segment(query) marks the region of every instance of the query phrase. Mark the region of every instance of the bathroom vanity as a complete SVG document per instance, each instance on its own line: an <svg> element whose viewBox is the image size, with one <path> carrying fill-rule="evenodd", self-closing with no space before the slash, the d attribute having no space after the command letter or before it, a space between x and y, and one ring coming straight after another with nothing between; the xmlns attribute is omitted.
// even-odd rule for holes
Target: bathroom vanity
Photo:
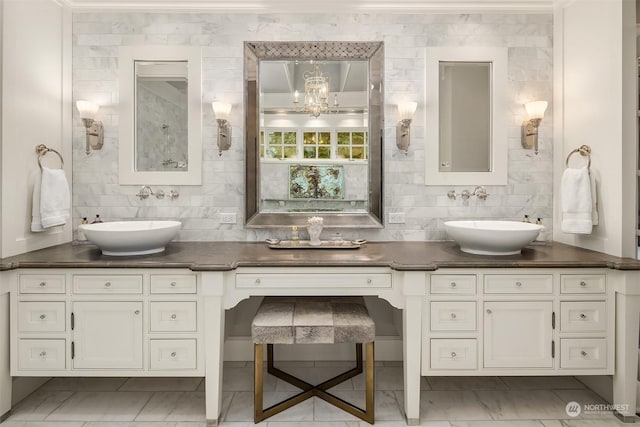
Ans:
<svg viewBox="0 0 640 427"><path fill-rule="evenodd" d="M419 424L420 376L443 375L614 375L614 400L630 420L635 412L637 365L638 316L640 312L640 263L560 244L530 246L517 256L491 257L463 254L452 242L372 242L356 250L271 250L263 243L217 242L170 243L165 253L138 257L105 257L92 245L63 245L2 260L2 289L11 294L11 376L206 376L206 417L215 425L221 410L222 365L225 341L225 312L251 296L276 295L360 295L380 297L402 311L405 413L408 424Z"/></svg>

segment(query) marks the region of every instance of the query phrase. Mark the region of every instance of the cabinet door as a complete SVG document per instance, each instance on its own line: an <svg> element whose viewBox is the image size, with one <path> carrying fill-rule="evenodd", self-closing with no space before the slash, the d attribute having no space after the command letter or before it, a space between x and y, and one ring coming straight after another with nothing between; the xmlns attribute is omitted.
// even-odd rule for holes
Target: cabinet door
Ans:
<svg viewBox="0 0 640 427"><path fill-rule="evenodd" d="M484 305L484 366L491 368L552 368L552 301L531 302L527 301L490 301L486 301Z"/></svg>
<svg viewBox="0 0 640 427"><path fill-rule="evenodd" d="M73 369L143 369L143 325L142 302L73 302L74 324L73 336L74 344Z"/></svg>

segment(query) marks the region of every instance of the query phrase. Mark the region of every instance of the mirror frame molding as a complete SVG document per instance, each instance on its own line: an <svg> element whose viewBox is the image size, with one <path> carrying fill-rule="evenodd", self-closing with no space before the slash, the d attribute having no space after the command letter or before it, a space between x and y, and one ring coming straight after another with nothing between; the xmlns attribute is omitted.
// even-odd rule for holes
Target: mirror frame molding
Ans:
<svg viewBox="0 0 640 427"><path fill-rule="evenodd" d="M507 131L509 115L507 97L508 71L508 50L504 47L477 47L427 47L425 54L425 71L426 75L425 94L426 103L425 114L425 185L508 185L508 148ZM439 65L440 61L465 62L492 62L491 83L491 164L492 170L488 172L439 172Z"/></svg>
<svg viewBox="0 0 640 427"><path fill-rule="evenodd" d="M121 46L119 57L119 114L119 185L202 185L202 106L201 49L197 47L175 46ZM135 82L136 78L134 62L138 60L143 61L187 61L188 97L188 146L187 150L188 160L188 170L171 172L157 171L135 171Z"/></svg>
<svg viewBox="0 0 640 427"><path fill-rule="evenodd" d="M324 212L315 214L324 217L324 226L328 228L383 228L383 173L382 169L384 126L384 42L314 42L244 42L244 53L245 155L245 223L247 228L280 228L296 225L306 227L308 218L315 212L295 213L289 212L267 213L260 212L260 177L259 132L260 115L259 102L259 89L260 61L265 59L274 60L367 60L369 64L369 114L368 212L364 213L349 212L341 213Z"/></svg>

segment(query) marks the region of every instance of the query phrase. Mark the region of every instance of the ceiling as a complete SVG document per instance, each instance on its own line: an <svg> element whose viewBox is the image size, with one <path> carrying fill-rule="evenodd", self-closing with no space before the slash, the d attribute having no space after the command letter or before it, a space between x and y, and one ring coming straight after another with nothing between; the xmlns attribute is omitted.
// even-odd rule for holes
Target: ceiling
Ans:
<svg viewBox="0 0 640 427"><path fill-rule="evenodd" d="M139 10L154 11L163 10L186 11L205 11L267 13L318 13L373 12L391 11L400 12L421 11L444 12L469 12L508 11L533 12L552 12L554 2L567 0L347 0L324 0L320 2L308 0L152 0L57 0L77 10Z"/></svg>
<svg viewBox="0 0 640 427"><path fill-rule="evenodd" d="M300 94L304 93L304 73L313 71L314 65L308 61L270 61L262 60L260 64L260 93L293 93L296 89ZM320 72L329 78L329 89L330 93L341 92L362 92L366 90L368 61L323 61L320 65Z"/></svg>

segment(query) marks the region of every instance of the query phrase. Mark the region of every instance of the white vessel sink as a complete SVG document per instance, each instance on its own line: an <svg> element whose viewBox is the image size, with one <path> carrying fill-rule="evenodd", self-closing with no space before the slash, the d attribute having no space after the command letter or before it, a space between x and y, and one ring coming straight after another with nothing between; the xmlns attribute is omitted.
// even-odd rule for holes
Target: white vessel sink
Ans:
<svg viewBox="0 0 640 427"><path fill-rule="evenodd" d="M78 227L90 242L99 247L104 255L120 256L141 255L161 252L165 249L165 245L175 237L181 228L181 223L177 221L159 220L148 220L143 221L121 221L90 224L83 224Z"/></svg>
<svg viewBox="0 0 640 427"><path fill-rule="evenodd" d="M462 221L448 221L444 223L448 235L459 244L461 250L468 253L484 255L509 255L520 254L523 247L534 241L544 226L535 224L511 221L477 220L466 220Z"/></svg>

